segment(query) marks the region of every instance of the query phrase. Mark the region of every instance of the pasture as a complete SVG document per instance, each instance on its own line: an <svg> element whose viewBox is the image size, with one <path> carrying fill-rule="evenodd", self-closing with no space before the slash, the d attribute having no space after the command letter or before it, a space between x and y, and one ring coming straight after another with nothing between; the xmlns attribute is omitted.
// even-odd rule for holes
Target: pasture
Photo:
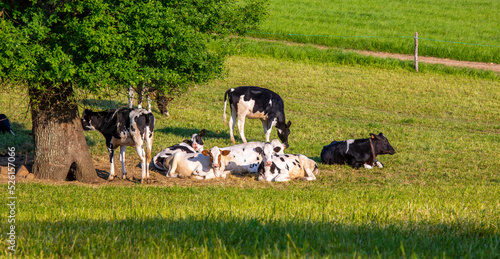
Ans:
<svg viewBox="0 0 500 259"><path fill-rule="evenodd" d="M318 180L311 182L264 183L255 181L254 177L231 176L227 179L200 181L188 179L169 179L156 172L151 173L155 181L148 185L138 185L132 180L114 180L109 183L98 177L93 184L66 183L53 184L41 181L17 183L16 190L18 205L16 212L17 257L160 257L175 258L252 257L500 257L500 126L500 84L498 79L460 72L453 74L436 72L416 73L404 68L379 66L343 65L323 59L301 61L296 59L243 51L227 60L227 76L204 85L197 85L187 93L174 99L169 107L170 117L163 117L157 113L153 153L180 142L201 129L206 128L205 147L230 145L228 129L222 122L223 94L228 88L244 85L256 85L268 88L280 94L284 101L287 119L292 121L289 153L301 153L317 161L320 172ZM384 169L358 170L340 165L322 165L319 158L322 147L334 140L368 137L369 132L386 134L397 154L377 157L386 165ZM1 92L0 105L12 114L16 136L0 135L2 146L18 146L18 156L33 148L29 143L30 118L24 113L27 103L22 91ZM103 137L97 132L86 132L86 136L99 176L103 178L110 169ZM102 99L82 95L82 108L105 109L126 105L125 95ZM247 119L245 130L248 141L260 141L264 139L261 122ZM136 178L140 175L139 160L133 149L127 148L127 168ZM3 234L0 253L8 257L6 238ZM3 218L0 231L6 234L10 225ZM1 197L6 200L8 187L3 183ZM1 206L0 213L7 216L8 207ZM321 57L325 50L309 50ZM294 51L301 47L279 46ZM121 174L118 162L115 169Z"/></svg>
<svg viewBox="0 0 500 259"><path fill-rule="evenodd" d="M269 16L258 29L249 34L255 37L277 39L351 49L370 50L397 53L413 54L415 31L419 36L419 55L472 61L500 63L500 52L498 16L500 6L496 0L463 0L449 1L445 0L429 1L405 1L391 0L382 2L373 0L363 1L331 1L311 0L307 1L289 0L271 0L269 6Z"/></svg>

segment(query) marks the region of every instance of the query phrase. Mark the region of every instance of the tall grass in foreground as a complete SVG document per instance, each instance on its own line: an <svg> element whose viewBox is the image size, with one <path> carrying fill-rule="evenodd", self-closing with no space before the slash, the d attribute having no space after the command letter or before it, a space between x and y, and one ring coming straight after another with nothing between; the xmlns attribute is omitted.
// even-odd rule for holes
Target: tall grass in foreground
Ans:
<svg viewBox="0 0 500 259"><path fill-rule="evenodd" d="M496 0L453 1L441 0L429 2L401 1L396 0L384 1L332 1L310 0L306 1L288 0L270 0L269 15L258 31L248 34L257 37L286 40L304 43L311 43L344 48L412 54L414 49L413 35L418 31L419 35L419 55L473 61L500 63L500 27L498 23L498 16L500 6Z"/></svg>
<svg viewBox="0 0 500 259"><path fill-rule="evenodd" d="M207 187L190 188L174 187L170 188L154 187L106 187L98 188L70 185L56 186L33 184L19 184L17 191L19 204L16 223L18 247L17 255L21 257L104 257L108 258L161 257L171 258L304 257L485 257L492 258L500 256L499 207L500 188L492 186L444 186L440 187L394 186L356 186L333 188L327 184L321 185L265 184L266 188L251 189ZM8 226L2 221L0 230L5 234ZM6 256L5 243L2 243L1 255ZM6 206L1 206L0 213L6 215Z"/></svg>

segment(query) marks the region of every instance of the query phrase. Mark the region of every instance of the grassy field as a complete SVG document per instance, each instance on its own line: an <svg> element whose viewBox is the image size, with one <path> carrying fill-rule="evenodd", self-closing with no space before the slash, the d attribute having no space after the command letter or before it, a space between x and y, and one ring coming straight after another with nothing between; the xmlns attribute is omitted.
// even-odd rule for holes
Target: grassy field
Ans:
<svg viewBox="0 0 500 259"><path fill-rule="evenodd" d="M311 43L344 48L412 54L414 50L414 38L415 32L419 32L419 55L473 61L500 63L500 28L498 16L500 5L496 0L416 1L403 1L393 0L381 2L372 0L368 1L331 1L311 0L307 1L287 0L270 0L268 19L264 21L261 27L249 35L263 38L282 39L304 43Z"/></svg>
<svg viewBox="0 0 500 259"><path fill-rule="evenodd" d="M403 67L379 65L340 64L325 58L303 59L260 52L241 52L227 61L227 77L194 88L188 93L174 99L169 108L171 118L157 116L153 154L183 140L203 128L207 129L205 147L230 145L228 130L222 121L223 93L229 88L241 85L257 85L274 90L284 98L287 119L292 121L289 153L302 153L319 162L320 174L315 182L261 183L252 178L231 176L224 180L197 181L188 179L170 180L155 172L156 184L142 186L131 183L118 187L119 179L110 184L87 185L75 183L60 184L32 183L18 184L16 191L17 198L16 225L19 257L166 257L170 258L271 257L500 257L500 82L497 78L461 72L450 74L431 69L423 73L416 73ZM321 148L332 141L367 137L369 133L383 132L397 152L394 156L379 156L386 168L369 170L356 170L346 166L320 164ZM31 147L26 143L30 129L29 116L23 116L26 102L21 91L2 92L0 103L13 119L18 136L0 135L1 145ZM102 136L96 132L87 132L86 137L95 161L106 161L107 153ZM82 101L82 108L106 109L125 104L122 96L115 99L100 100L88 98ZM265 138L259 121L247 120L245 133L249 141L260 141ZM6 236L2 235L0 256L8 256ZM128 149L127 159L134 165L139 162L132 149ZM284 52L297 53L301 47L279 46ZM308 55L320 57L328 56L318 49L310 49ZM10 226L5 219L1 221L0 232L7 233ZM7 186L3 184L0 199L7 200ZM0 206L0 215L9 214L7 206ZM136 175L141 169L128 167Z"/></svg>

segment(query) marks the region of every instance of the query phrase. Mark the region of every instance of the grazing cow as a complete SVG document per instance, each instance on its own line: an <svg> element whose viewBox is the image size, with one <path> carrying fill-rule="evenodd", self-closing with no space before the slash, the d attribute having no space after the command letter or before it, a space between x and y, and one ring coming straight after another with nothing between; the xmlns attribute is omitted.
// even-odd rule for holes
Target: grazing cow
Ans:
<svg viewBox="0 0 500 259"><path fill-rule="evenodd" d="M9 132L13 135L15 135L15 133L13 131L10 123L9 120L5 114L0 114L0 133L5 133Z"/></svg>
<svg viewBox="0 0 500 259"><path fill-rule="evenodd" d="M263 149L265 142L249 142L241 144L234 145L229 147L221 148L221 150L226 150L231 151L227 159L228 163L225 168L225 170L235 174L254 173L256 174L258 172L258 168L260 164L263 159L261 153L257 152L256 148L259 147ZM272 148L280 147L279 153L283 155L284 146L278 139L274 139L271 143Z"/></svg>
<svg viewBox="0 0 500 259"><path fill-rule="evenodd" d="M394 155L395 151L389 143L387 138L381 132L379 135L371 134L369 139L361 139L341 141L334 141L330 144L323 147L321 154L322 161L327 164L344 164L346 163L350 165L354 168L359 168L363 166L370 169L375 165L382 168L383 164L376 159L377 155L389 154Z"/></svg>
<svg viewBox="0 0 500 259"><path fill-rule="evenodd" d="M235 143L234 134L234 126L237 116L238 118L238 130L243 142L246 143L247 141L244 134L244 128L245 118L256 119L260 119L263 126L266 138L266 142L269 142L271 130L274 125L277 129L279 139L282 141L286 148L288 147L288 138L290 131L291 121L285 122L284 103L279 95L270 90L253 86L240 86L242 87L233 88L226 91L224 97L224 112L223 116L224 124L226 121L226 109L227 99L229 99L231 110L231 117L229 121L229 127L231 140L233 144Z"/></svg>
<svg viewBox="0 0 500 259"><path fill-rule="evenodd" d="M173 154L173 156L167 158L164 162L164 168L168 168L167 177L179 177L181 178L194 176L197 179L209 179L217 177L226 177L225 166L228 163L224 160L231 151L222 151L216 146L209 150L203 150L202 153L187 153L177 152Z"/></svg>
<svg viewBox="0 0 500 259"><path fill-rule="evenodd" d="M202 137L205 136L206 130L202 129L199 134L193 134L190 140L186 140L176 145L167 148L163 150L159 153L153 158L153 164L158 170L167 171L163 165L164 160L169 157L173 155L175 152L192 153L202 152L204 143L203 142Z"/></svg>
<svg viewBox="0 0 500 259"><path fill-rule="evenodd" d="M109 180L113 179L115 175L114 168L114 149L120 146L120 154L119 158L122 165L122 178L126 179L125 158L125 154L126 146L134 146L141 160L141 183L149 179L149 165L151 158L151 152L155 119L153 114L143 109L138 109L120 108L122 109L98 112L94 112L90 110L84 110L82 117L82 125L84 130L98 130L105 138L111 164L110 171ZM145 143L145 149L143 146Z"/></svg>
<svg viewBox="0 0 500 259"><path fill-rule="evenodd" d="M296 155L292 154L278 154L280 147L273 148L269 143L265 143L264 148L256 148L257 151L262 154L263 160L260 164L258 170L259 174L258 178L259 182L263 180L268 181L274 181L278 182L287 181L297 178L301 178L305 180L316 180L315 174L318 175L318 168L316 162L301 154Z"/></svg>

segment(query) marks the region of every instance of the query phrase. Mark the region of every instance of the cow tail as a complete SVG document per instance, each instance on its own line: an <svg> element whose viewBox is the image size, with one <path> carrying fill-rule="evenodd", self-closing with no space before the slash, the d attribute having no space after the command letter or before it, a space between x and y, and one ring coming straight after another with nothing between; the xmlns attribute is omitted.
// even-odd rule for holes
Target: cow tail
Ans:
<svg viewBox="0 0 500 259"><path fill-rule="evenodd" d="M224 99L224 105L223 120L224 125L226 125L226 111L227 97L230 90L228 90L225 92Z"/></svg>

